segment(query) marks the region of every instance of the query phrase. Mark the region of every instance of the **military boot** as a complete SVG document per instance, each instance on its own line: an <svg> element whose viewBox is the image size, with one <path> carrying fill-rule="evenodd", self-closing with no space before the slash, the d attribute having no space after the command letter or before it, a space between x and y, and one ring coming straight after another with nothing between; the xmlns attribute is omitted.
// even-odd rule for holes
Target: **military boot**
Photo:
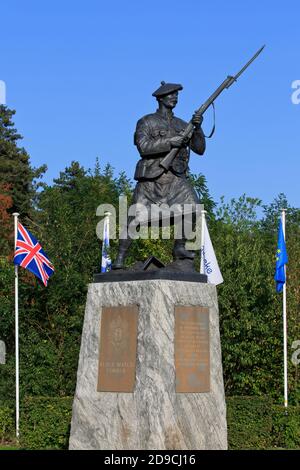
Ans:
<svg viewBox="0 0 300 470"><path fill-rule="evenodd" d="M195 252L193 251L186 250L185 247L186 240L184 239L180 239L182 240L176 240L174 244L173 253L173 257L175 260L182 259L194 259L195 255Z"/></svg>
<svg viewBox="0 0 300 470"><path fill-rule="evenodd" d="M131 243L131 240L129 239L124 239L119 241L119 250L118 255L115 261L112 265L112 268L113 270L122 269L124 268L124 263L128 249Z"/></svg>

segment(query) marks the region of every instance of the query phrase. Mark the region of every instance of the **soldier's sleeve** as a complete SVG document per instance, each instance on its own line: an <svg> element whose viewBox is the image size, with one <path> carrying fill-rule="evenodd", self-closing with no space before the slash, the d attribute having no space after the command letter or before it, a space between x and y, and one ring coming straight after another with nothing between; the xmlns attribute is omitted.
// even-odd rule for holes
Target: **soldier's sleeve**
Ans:
<svg viewBox="0 0 300 470"><path fill-rule="evenodd" d="M206 143L204 134L201 127L195 129L191 140L191 148L195 153L199 155L203 155L205 151L206 147Z"/></svg>
<svg viewBox="0 0 300 470"><path fill-rule="evenodd" d="M171 146L164 130L155 129L155 123L151 121L151 119L143 118L138 121L136 129L134 138L134 142L137 147L141 157L169 152L171 150Z"/></svg>

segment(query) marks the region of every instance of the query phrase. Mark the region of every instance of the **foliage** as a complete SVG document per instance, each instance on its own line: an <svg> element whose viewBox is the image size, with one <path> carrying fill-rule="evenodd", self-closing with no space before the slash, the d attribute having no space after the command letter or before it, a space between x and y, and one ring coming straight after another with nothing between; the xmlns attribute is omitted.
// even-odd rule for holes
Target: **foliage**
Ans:
<svg viewBox="0 0 300 470"><path fill-rule="evenodd" d="M120 195L126 195L130 205L133 189L132 182L124 172L115 178L111 165L101 168L98 158L94 170L87 170L78 162L73 162L49 185L43 184L38 192L35 180L43 171L31 169L28 153L17 145L20 138L12 122L14 112L1 105L0 115L0 339L5 341L7 348L7 364L1 366L0 396L8 398L14 385L14 308L13 297L14 271L11 261L13 253L11 212L16 209L22 212L21 220L38 238L55 266L55 273L46 289L28 272L20 268L19 273L21 396L68 396L74 392L87 287L95 272L100 272L101 243L96 234L96 228L101 216L95 215L99 204L111 204L118 209ZM232 395L270 396L279 403L282 393L282 299L275 291L273 278L274 272L278 217L283 206L287 209L287 247L289 256L287 301L288 305L289 352L293 341L300 338L299 312L300 308L300 209L291 207L284 194L280 194L268 206L258 199L245 196L227 202L223 197L218 205L211 197L205 177L201 175L190 175L191 182L208 212L208 224L211 237L224 280L218 288L223 364L226 393ZM127 261L128 265L154 255L166 263L172 260L173 241L160 239L136 240L132 243ZM289 360L289 396L291 404L299 405L300 393L298 370ZM118 247L116 240L111 240L110 256L115 259Z"/></svg>
<svg viewBox="0 0 300 470"><path fill-rule="evenodd" d="M224 283L218 287L222 349L226 394L237 394L260 395L269 394L277 400L282 394L282 297L275 292L273 275L274 276L277 227L273 226L271 233L266 228L270 216L265 205L265 218L257 219L257 213L261 208L261 201L243 196L237 200L233 199L229 203L221 202L216 211L216 217L210 224L211 235L220 267L224 278ZM287 223L287 234L293 233L293 239L288 239L288 251L290 256L288 300L289 310L289 345L300 336L298 316L299 308L299 282L299 225L292 228ZM299 391L299 385L295 376L296 371L294 366L290 361L289 369L290 396L296 404Z"/></svg>
<svg viewBox="0 0 300 470"><path fill-rule="evenodd" d="M0 364L0 396L2 400L10 398L11 390L14 390L14 343L14 314L13 316L14 308L14 269L11 262L5 257L0 257L0 339L5 342L7 350L6 361L5 365Z"/></svg>
<svg viewBox="0 0 300 470"><path fill-rule="evenodd" d="M272 414L272 401L267 397L244 397L228 397L226 401L227 409L228 437L229 449L248 449L271 448Z"/></svg>
<svg viewBox="0 0 300 470"><path fill-rule="evenodd" d="M32 212L32 202L35 196L37 187L35 181L41 177L46 169L46 165L36 169L30 166L29 156L25 149L18 146L18 141L22 138L15 128L12 118L16 111L10 109L3 105L0 105L0 187L3 183L10 188L9 193L11 195L13 204L10 212L19 212L25 215L30 215Z"/></svg>
<svg viewBox="0 0 300 470"><path fill-rule="evenodd" d="M0 443L4 443L5 441L10 440L13 438L14 427L13 408L7 405L0 405Z"/></svg>
<svg viewBox="0 0 300 470"><path fill-rule="evenodd" d="M216 204L210 194L205 176L202 174L189 174L189 178L192 185L196 192L198 197L203 205L204 205L204 209L207 211L208 215L209 218L214 217L214 210L216 206Z"/></svg>
<svg viewBox="0 0 300 470"><path fill-rule="evenodd" d="M283 407L275 406L270 397L260 397L232 396L226 398L227 412L228 438L229 449L234 450L241 449L300 449L300 407L289 406L287 413ZM21 413L20 417L21 429L21 447L28 449L67 449L69 438L73 397L56 398L50 397L28 397L21 401ZM0 442L14 442L14 403L0 405Z"/></svg>
<svg viewBox="0 0 300 470"><path fill-rule="evenodd" d="M6 255L8 254L13 243L13 239L12 222L9 213L12 209L13 203L11 195L9 194L10 190L10 186L6 184L2 183L0 186L0 252L2 256Z"/></svg>
<svg viewBox="0 0 300 470"><path fill-rule="evenodd" d="M241 396L237 397L227 397L226 401L227 407L228 440L230 449L273 449L277 448L284 449L300 449L300 407L293 406L289 406L287 410L281 406L274 405L272 401L269 397L248 397Z"/></svg>
<svg viewBox="0 0 300 470"><path fill-rule="evenodd" d="M98 161L94 171L87 171L77 162L72 162L50 187L46 185L36 198L39 210L35 212L34 220L25 218L24 223L39 239L55 266L55 273L46 289L28 272L20 268L20 341L21 395L46 396L67 396L74 392L87 284L92 281L93 273L100 270L101 244L94 231L100 218L95 215L98 204L109 203L117 207L120 194L127 193L131 197L131 183L123 174L115 178L111 167L107 166L101 171ZM270 395L277 401L282 395L282 316L281 296L276 294L273 281L277 228L272 221L279 212L279 207L272 204L263 208L263 217L259 219L256 214L262 207L260 200L243 196L237 200L223 201L213 208L208 223L215 250L225 283L218 287L220 321L225 387L227 394ZM0 324L1 338L7 343L7 364L1 368L0 391L3 397L8 397L14 381L13 267L7 258L2 258L0 274ZM288 250L290 259L288 268L289 350L293 341L300 338L299 307L300 241L297 209L287 207L291 217L287 218ZM153 254L166 263L172 259L173 240L137 240L132 243L127 262L131 264L136 260L143 260ZM289 392L291 403L299 403L300 392L297 368L289 361ZM206 197L210 199L205 180L194 177L198 185L203 184ZM117 250L117 242L111 240L111 255L114 260Z"/></svg>
<svg viewBox="0 0 300 470"><path fill-rule="evenodd" d="M121 180L113 177L112 167L106 166L102 172L98 165L94 172L87 171L76 162L72 162L51 186L44 185L43 190L36 197L39 210L35 212L34 220L25 217L21 220L38 238L55 267L55 273L45 289L34 276L21 268L19 269L20 325L20 372L21 396L29 395L38 396L63 396L72 394L74 390L87 287L88 283L92 281L94 272L99 272L101 259L101 243L97 238L95 231L99 219L96 215L96 210L99 204L110 203L117 207L120 188L129 184L122 175ZM4 299L0 304L0 324L1 338L7 345L7 364L1 367L0 391L3 397L8 397L14 381L14 370L13 279L13 267L7 259L2 259L3 269L0 273L0 298ZM112 241L112 249L116 250L117 244Z"/></svg>
<svg viewBox="0 0 300 470"><path fill-rule="evenodd" d="M290 449L300 449L300 411L299 407L289 406L287 410L283 407L278 406L274 406L272 410L272 447L276 447Z"/></svg>
<svg viewBox="0 0 300 470"><path fill-rule="evenodd" d="M30 449L64 449L68 448L68 442L70 430L72 403L72 399L68 397L66 398L48 398L44 397L40 398L27 398L23 401L21 409L20 420L21 425L20 430L21 441L20 442L21 446Z"/></svg>

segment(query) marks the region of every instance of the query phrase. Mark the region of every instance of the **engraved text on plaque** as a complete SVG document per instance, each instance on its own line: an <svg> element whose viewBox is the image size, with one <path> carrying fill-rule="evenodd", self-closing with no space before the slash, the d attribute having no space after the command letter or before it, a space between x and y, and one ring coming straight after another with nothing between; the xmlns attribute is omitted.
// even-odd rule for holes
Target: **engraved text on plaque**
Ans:
<svg viewBox="0 0 300 470"><path fill-rule="evenodd" d="M210 392L210 358L209 325L209 308L198 306L175 306L175 359L176 381L176 392L191 393Z"/></svg>

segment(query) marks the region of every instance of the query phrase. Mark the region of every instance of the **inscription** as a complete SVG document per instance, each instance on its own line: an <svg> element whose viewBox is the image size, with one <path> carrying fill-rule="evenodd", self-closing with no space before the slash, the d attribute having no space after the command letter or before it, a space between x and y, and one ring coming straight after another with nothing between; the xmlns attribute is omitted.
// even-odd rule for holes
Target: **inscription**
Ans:
<svg viewBox="0 0 300 470"><path fill-rule="evenodd" d="M134 389L136 365L137 327L138 307L135 305L123 307L104 307L102 312L101 325L99 365L98 382L97 391L124 392L132 392Z"/></svg>
<svg viewBox="0 0 300 470"><path fill-rule="evenodd" d="M205 307L187 307L177 306L175 309L175 359L176 381L176 392L190 393L207 392L210 390L210 368L209 335L209 309Z"/></svg>

